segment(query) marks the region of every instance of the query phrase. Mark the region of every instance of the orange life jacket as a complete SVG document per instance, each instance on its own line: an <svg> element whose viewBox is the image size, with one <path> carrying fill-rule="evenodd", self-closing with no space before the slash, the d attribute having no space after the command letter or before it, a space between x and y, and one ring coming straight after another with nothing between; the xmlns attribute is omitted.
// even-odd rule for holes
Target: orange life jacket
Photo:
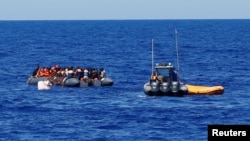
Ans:
<svg viewBox="0 0 250 141"><path fill-rule="evenodd" d="M151 75L151 80L155 80L154 81L156 80L156 75Z"/></svg>
<svg viewBox="0 0 250 141"><path fill-rule="evenodd" d="M43 76L47 76L45 77L50 76L50 72L48 70L44 70Z"/></svg>

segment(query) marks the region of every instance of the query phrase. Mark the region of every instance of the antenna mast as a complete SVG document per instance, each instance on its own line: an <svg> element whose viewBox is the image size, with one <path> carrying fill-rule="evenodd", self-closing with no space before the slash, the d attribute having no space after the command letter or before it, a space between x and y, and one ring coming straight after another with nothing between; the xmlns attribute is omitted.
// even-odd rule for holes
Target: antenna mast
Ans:
<svg viewBox="0 0 250 141"><path fill-rule="evenodd" d="M154 43L154 40L152 38L152 73L153 75L154 67L154 45L153 47Z"/></svg>
<svg viewBox="0 0 250 141"><path fill-rule="evenodd" d="M175 29L176 41L176 49L177 55L176 53L177 57L177 66L178 68L177 67L178 71L177 77L179 83L180 81L180 72L179 63L179 59L178 46L178 42L177 33L178 35L177 29Z"/></svg>

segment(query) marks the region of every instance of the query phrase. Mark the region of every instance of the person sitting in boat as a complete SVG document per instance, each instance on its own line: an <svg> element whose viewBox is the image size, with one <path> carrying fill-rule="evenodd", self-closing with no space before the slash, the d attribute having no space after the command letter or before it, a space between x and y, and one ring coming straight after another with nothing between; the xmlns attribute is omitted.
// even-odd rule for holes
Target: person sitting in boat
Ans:
<svg viewBox="0 0 250 141"><path fill-rule="evenodd" d="M157 81L157 77L155 72L153 72L150 78L150 85L152 82L156 82Z"/></svg>
<svg viewBox="0 0 250 141"><path fill-rule="evenodd" d="M66 77L66 73L65 68L61 68L60 72L62 76L62 77Z"/></svg>
<svg viewBox="0 0 250 141"><path fill-rule="evenodd" d="M75 77L79 79L82 77L83 77L83 70L79 67L77 67L75 71Z"/></svg>
<svg viewBox="0 0 250 141"><path fill-rule="evenodd" d="M45 67L44 72L44 76L47 77L51 76L50 69L51 68Z"/></svg>
<svg viewBox="0 0 250 141"><path fill-rule="evenodd" d="M52 75L56 75L58 73L60 73L58 72L62 69L58 66L60 65L56 65L52 67L51 66L50 72Z"/></svg>
<svg viewBox="0 0 250 141"><path fill-rule="evenodd" d="M61 68L60 69L59 65L54 65L56 66L51 67L51 71L52 70L56 72L60 70Z"/></svg>
<svg viewBox="0 0 250 141"><path fill-rule="evenodd" d="M35 76L40 77L47 77L51 76L50 69L46 67L42 67L44 68L40 68L37 72L37 75Z"/></svg>
<svg viewBox="0 0 250 141"><path fill-rule="evenodd" d="M89 77L89 73L90 71L86 68L82 68L83 70L83 76L80 77L81 82L82 81L89 82L90 81Z"/></svg>
<svg viewBox="0 0 250 141"><path fill-rule="evenodd" d="M71 67L69 67L66 75L68 78L72 78L74 75L74 69L72 65Z"/></svg>
<svg viewBox="0 0 250 141"><path fill-rule="evenodd" d="M83 72L83 76L86 80L88 78L89 74L89 72L87 68L85 68Z"/></svg>
<svg viewBox="0 0 250 141"><path fill-rule="evenodd" d="M55 76L60 77L66 77L66 73L64 68L60 68L61 69L54 73Z"/></svg>
<svg viewBox="0 0 250 141"><path fill-rule="evenodd" d="M95 67L94 69L93 67L92 72L91 78L93 79L98 78L98 71Z"/></svg>

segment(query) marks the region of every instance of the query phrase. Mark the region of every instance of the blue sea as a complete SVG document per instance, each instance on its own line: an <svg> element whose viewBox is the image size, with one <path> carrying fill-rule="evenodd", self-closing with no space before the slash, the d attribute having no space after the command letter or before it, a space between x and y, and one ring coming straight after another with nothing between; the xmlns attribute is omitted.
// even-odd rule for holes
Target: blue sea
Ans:
<svg viewBox="0 0 250 141"><path fill-rule="evenodd" d="M250 20L89 20L75 20L70 21L0 21L0 74L1 78L0 85L0 141L110 141L207 141L208 125L219 124L232 125L250 124L250 61ZM37 86L28 85L26 81L38 64L42 67L58 65L65 66L105 68L107 75L113 79L114 85L110 87L99 87L77 88L54 86L48 91L38 91ZM152 63L152 38L154 49L154 63L171 63L175 66L179 66L181 81L187 84L209 86L222 85L226 91L221 95L186 95L182 97L154 97L146 96L143 91L143 86L150 78Z"/></svg>

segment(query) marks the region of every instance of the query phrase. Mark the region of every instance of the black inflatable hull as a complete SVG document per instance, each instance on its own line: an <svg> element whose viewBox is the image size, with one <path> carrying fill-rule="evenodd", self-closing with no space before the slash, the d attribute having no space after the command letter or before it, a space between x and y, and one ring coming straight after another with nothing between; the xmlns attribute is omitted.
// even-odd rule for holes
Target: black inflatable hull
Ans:
<svg viewBox="0 0 250 141"><path fill-rule="evenodd" d="M59 80L60 84L54 84L56 85L60 85L68 87L81 87L98 86L112 86L113 84L113 80L110 78L104 78L101 80L90 80L90 79L86 81L80 80L79 80L76 78L63 78L65 79L61 78L64 80L60 81ZM28 78L27 83L27 84L32 85L37 85L38 81L48 80L47 79L49 78L47 77L34 77L32 76Z"/></svg>
<svg viewBox="0 0 250 141"><path fill-rule="evenodd" d="M112 86L113 84L113 80L112 79L107 77L108 78L103 78L101 81L101 86Z"/></svg>
<svg viewBox="0 0 250 141"><path fill-rule="evenodd" d="M102 86L102 82L99 80L93 80L92 83L93 86Z"/></svg>
<svg viewBox="0 0 250 141"><path fill-rule="evenodd" d="M28 78L27 83L27 84L32 85L37 85L38 81L48 80L47 79L49 78L47 77L34 77L32 76Z"/></svg>
<svg viewBox="0 0 250 141"><path fill-rule="evenodd" d="M89 78L88 80L80 80L80 87L87 87L92 86L92 82Z"/></svg>
<svg viewBox="0 0 250 141"><path fill-rule="evenodd" d="M67 87L79 87L80 83L80 81L76 78L65 78L65 80L63 80L62 84L59 84ZM47 77L35 77L31 76L27 81L27 84L32 85L37 85L38 81L48 80L47 79L49 78ZM58 83L57 85L59 85Z"/></svg>
<svg viewBox="0 0 250 141"><path fill-rule="evenodd" d="M186 86L185 85L181 85L180 88L175 91L171 90L164 90L160 87L156 88L157 89L152 89L152 85L151 87L150 82L146 83L144 85L144 93L149 96L170 96L181 97L187 94L188 91Z"/></svg>
<svg viewBox="0 0 250 141"><path fill-rule="evenodd" d="M113 80L110 78L104 78L101 80L91 80L83 81L85 80L80 80L80 87L84 87L95 86L112 86L113 84Z"/></svg>
<svg viewBox="0 0 250 141"><path fill-rule="evenodd" d="M178 97L182 97L187 93L185 92L180 91L176 92L164 92L158 91L160 92L154 92L150 91L148 92L144 91L145 94L149 96L171 96Z"/></svg>
<svg viewBox="0 0 250 141"><path fill-rule="evenodd" d="M76 78L68 78L64 81L63 86L70 87L79 87L80 83L80 82L81 81Z"/></svg>

